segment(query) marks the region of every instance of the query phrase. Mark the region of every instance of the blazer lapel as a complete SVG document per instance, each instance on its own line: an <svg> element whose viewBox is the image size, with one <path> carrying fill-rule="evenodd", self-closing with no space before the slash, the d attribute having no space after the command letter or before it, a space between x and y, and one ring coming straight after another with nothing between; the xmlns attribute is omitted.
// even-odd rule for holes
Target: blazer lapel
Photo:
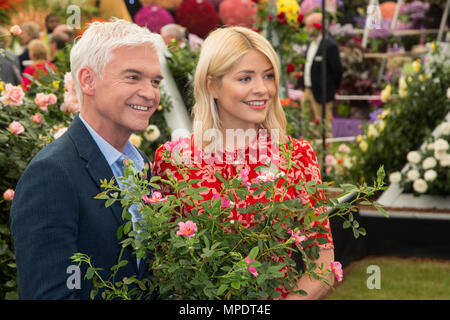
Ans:
<svg viewBox="0 0 450 320"><path fill-rule="evenodd" d="M67 132L70 136L76 147L79 153L80 158L84 159L86 162L85 168L98 188L101 189L101 180L107 179L109 181L114 175L104 156L103 155L87 129L77 115L72 122ZM114 216L117 220L118 226L123 224L122 215L122 208L119 203L115 203L110 207Z"/></svg>

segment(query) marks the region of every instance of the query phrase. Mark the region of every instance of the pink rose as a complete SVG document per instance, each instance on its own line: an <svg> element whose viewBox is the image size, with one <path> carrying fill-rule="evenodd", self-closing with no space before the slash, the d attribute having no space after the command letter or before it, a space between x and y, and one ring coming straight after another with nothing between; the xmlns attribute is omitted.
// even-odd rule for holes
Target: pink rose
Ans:
<svg viewBox="0 0 450 320"><path fill-rule="evenodd" d="M22 88L18 86L14 86L11 84L6 84L5 91L4 91L0 100L4 105L10 105L19 106L23 104L23 99L25 95L25 94Z"/></svg>
<svg viewBox="0 0 450 320"><path fill-rule="evenodd" d="M307 237L305 235L301 235L300 237L300 230L298 230L295 234L293 230L289 230L288 233L291 234L292 238L294 238L295 242L299 247L303 248L301 244Z"/></svg>
<svg viewBox="0 0 450 320"><path fill-rule="evenodd" d="M266 182L272 182L276 180L276 179L282 175L284 174L281 172L277 174L274 173L269 171L264 171L262 174L257 177L256 178L257 182L261 181Z"/></svg>
<svg viewBox="0 0 450 320"><path fill-rule="evenodd" d="M145 196L147 195L142 196L142 200L143 199L145 203L155 203L166 202L168 198L169 197L165 197L163 198L161 193L154 191L151 197Z"/></svg>
<svg viewBox="0 0 450 320"><path fill-rule="evenodd" d="M3 197L4 199L8 201L9 201L13 200L15 192L11 189L8 189L4 192Z"/></svg>
<svg viewBox="0 0 450 320"><path fill-rule="evenodd" d="M331 166L334 165L336 161L333 155L326 155L325 160L325 162L327 166Z"/></svg>
<svg viewBox="0 0 450 320"><path fill-rule="evenodd" d="M179 229L177 232L177 235L188 237L190 237L194 236L196 231L197 231L197 227L195 223L189 220L185 222L187 223L181 222L178 223Z"/></svg>
<svg viewBox="0 0 450 320"><path fill-rule="evenodd" d="M251 274L256 277L258 276L258 273L255 267L253 267L249 266L248 269ZM245 259L245 261L246 261L248 265L256 260L254 259L250 260L249 256L248 255Z"/></svg>
<svg viewBox="0 0 450 320"><path fill-rule="evenodd" d="M22 31L19 25L15 25L10 28L10 33L15 36L21 35Z"/></svg>
<svg viewBox="0 0 450 320"><path fill-rule="evenodd" d="M21 123L17 121L13 121L9 126L9 128L10 132L17 135L23 133L25 129Z"/></svg>
<svg viewBox="0 0 450 320"><path fill-rule="evenodd" d="M57 98L54 94L50 94L38 93L36 96L35 100L34 100L36 104L42 112L46 112L49 105L51 105L56 104L57 100Z"/></svg>
<svg viewBox="0 0 450 320"><path fill-rule="evenodd" d="M343 278L343 272L341 263L337 261L330 263L331 271L335 276L339 283L340 282L341 282Z"/></svg>
<svg viewBox="0 0 450 320"><path fill-rule="evenodd" d="M37 113L35 113L32 117L32 121L37 124L41 124L42 122L41 114Z"/></svg>

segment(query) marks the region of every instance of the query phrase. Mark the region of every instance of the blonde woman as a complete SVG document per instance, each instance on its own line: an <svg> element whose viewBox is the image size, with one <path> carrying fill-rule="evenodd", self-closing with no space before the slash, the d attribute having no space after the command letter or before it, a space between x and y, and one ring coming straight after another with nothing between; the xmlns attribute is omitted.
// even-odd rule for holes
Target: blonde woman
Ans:
<svg viewBox="0 0 450 320"><path fill-rule="evenodd" d="M45 46L43 41L35 39L29 43L28 48L30 57L32 61L31 65L27 66L23 72L22 81L22 85L27 92L29 90L28 86L31 84L31 80L29 80L24 74L29 74L36 80L48 73L47 68L48 67L55 71L57 69L55 65L48 61L48 52Z"/></svg>
<svg viewBox="0 0 450 320"><path fill-rule="evenodd" d="M306 141L293 139L286 134L286 119L279 100L279 62L276 54L269 42L259 34L249 29L241 27L229 27L215 30L208 36L203 45L195 74L194 85L195 104L193 110L194 120L193 133L187 137L164 144L156 151L153 175L165 177L169 170L178 180L185 179L177 171L176 167L163 159L163 152L177 150L182 153L182 161L198 168L189 173L189 179L199 179L194 188L205 187L209 189L201 194L206 201L216 197L221 191L224 185L213 173L218 172L226 179L231 176L239 175L251 190L251 184L261 179L261 172L254 170L259 166L271 163L276 164L278 172L287 172L279 147L279 142L283 144L292 141L294 153L292 159L298 167L290 171L288 177L289 181L310 180L321 181L320 172L314 151ZM251 227L258 223L254 214L239 214L236 208L244 208L257 202L271 201L262 194L257 196L247 196L245 200L235 196L236 203L224 203L232 208L228 219L238 221L245 227ZM292 293L280 288L283 299L319 299L329 290L323 283L303 276L298 282L298 288L309 292L306 297ZM329 232L313 235L327 240L318 246L321 250L318 265L329 266L334 259L334 247L328 220L318 222ZM304 191L289 188L285 199L299 198L302 202L314 205L315 201ZM164 185L161 190L167 194L172 192ZM188 211L193 207L187 206ZM329 281L334 282L330 276Z"/></svg>

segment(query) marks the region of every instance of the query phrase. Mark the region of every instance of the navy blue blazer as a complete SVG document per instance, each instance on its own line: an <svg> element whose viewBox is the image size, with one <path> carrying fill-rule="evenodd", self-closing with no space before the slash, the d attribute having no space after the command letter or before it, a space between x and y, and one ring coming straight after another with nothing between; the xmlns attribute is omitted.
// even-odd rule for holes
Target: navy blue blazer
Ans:
<svg viewBox="0 0 450 320"><path fill-rule="evenodd" d="M118 263L120 248L116 233L119 226L124 223L121 217L123 209L118 202L105 209L105 201L93 198L102 191L100 187L100 179L111 179L113 174L105 158L81 120L76 116L65 134L41 150L31 161L17 184L10 214L11 231L13 236L18 274L18 291L20 299L89 299L92 284L90 280L84 280L85 265L81 270L81 289L75 289L67 285L68 278L75 274L70 266L75 264L69 258L75 253L80 252L91 256L93 267L105 269L99 273L106 279L111 273L108 268ZM116 281L138 274L136 258L131 249L126 249L121 257L130 262L117 273ZM141 260L140 271L147 269ZM147 163L149 160L141 153Z"/></svg>

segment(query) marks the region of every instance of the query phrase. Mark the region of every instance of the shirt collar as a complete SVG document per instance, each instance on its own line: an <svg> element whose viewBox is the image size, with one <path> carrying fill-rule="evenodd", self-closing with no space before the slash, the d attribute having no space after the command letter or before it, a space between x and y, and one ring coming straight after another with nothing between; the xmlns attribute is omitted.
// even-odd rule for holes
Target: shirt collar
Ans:
<svg viewBox="0 0 450 320"><path fill-rule="evenodd" d="M135 165L138 170L142 170L144 166L144 162L142 157L134 146L128 141L125 146L123 154L116 149L97 133L83 118L80 112L79 117L80 119L86 127L101 151L107 161L109 166L113 165L122 155L129 159L133 161Z"/></svg>

